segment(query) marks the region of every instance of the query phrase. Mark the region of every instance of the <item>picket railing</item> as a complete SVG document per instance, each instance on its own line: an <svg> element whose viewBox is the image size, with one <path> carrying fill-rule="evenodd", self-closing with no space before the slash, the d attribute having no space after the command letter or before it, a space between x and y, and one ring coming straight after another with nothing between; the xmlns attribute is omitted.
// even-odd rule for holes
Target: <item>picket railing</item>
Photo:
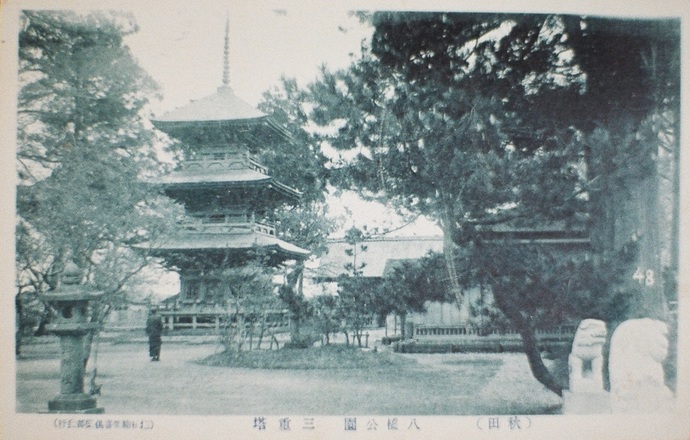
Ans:
<svg viewBox="0 0 690 440"><path fill-rule="evenodd" d="M486 338L489 339L520 339L519 333L513 329L484 331L474 327L463 325L424 325L412 324L412 338L421 341L430 341L440 339ZM572 340L576 329L575 325L562 325L549 328L536 329L535 333L538 339L561 340Z"/></svg>
<svg viewBox="0 0 690 440"><path fill-rule="evenodd" d="M159 309L159 314L164 322L164 327L170 330L181 329L219 329L228 322L228 320L234 313L229 310L217 308L196 309L193 307L188 308L176 309L167 309L163 308ZM283 328L287 329L287 314L282 311L270 311L274 317L265 322L265 327L276 331Z"/></svg>

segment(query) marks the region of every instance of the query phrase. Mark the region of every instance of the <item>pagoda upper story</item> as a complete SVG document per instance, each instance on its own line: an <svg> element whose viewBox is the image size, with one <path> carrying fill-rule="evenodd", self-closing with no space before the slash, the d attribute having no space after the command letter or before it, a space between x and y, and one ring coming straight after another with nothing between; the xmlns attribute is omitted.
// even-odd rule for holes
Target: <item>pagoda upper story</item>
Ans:
<svg viewBox="0 0 690 440"><path fill-rule="evenodd" d="M213 252L244 252L253 247L274 248L280 259L305 258L309 252L277 238L273 220L273 210L282 204L299 202L301 193L269 175L269 170L253 155L279 142L293 142L290 134L268 116L239 98L228 85L228 33L226 27L226 36L223 84L212 94L151 120L155 127L183 143L184 159L173 172L158 179L154 183L162 186L166 194L184 205L188 216L193 221L183 227L178 235L157 246L162 253L179 252L205 254L213 261Z"/></svg>
<svg viewBox="0 0 690 440"><path fill-rule="evenodd" d="M183 199L182 191L202 188L231 186L235 188L258 186L270 187L275 192L273 196L285 201L297 201L301 195L298 191L279 182L270 176L267 168L252 155L266 145L291 141L289 134L269 117L237 97L230 87L224 85L213 94L165 114L159 118L151 121L156 127L185 144L185 159L174 172L158 180L174 198Z"/></svg>

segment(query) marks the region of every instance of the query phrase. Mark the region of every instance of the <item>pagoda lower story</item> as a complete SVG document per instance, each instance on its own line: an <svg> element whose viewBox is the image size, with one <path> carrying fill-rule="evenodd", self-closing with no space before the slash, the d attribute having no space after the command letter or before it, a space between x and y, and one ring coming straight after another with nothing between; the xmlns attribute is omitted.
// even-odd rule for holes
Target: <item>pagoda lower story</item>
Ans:
<svg viewBox="0 0 690 440"><path fill-rule="evenodd" d="M309 252L276 237L274 227L264 222L249 223L203 224L189 225L155 251L166 260L167 264L176 266L180 279L180 292L162 302L158 309L166 329L218 329L239 313L246 314L243 310L238 310L238 302L229 299L242 300L234 297L232 282L228 278L226 271L253 264L275 267L287 261L304 259ZM287 311L282 308L270 308L265 310L262 318L269 327L287 327Z"/></svg>

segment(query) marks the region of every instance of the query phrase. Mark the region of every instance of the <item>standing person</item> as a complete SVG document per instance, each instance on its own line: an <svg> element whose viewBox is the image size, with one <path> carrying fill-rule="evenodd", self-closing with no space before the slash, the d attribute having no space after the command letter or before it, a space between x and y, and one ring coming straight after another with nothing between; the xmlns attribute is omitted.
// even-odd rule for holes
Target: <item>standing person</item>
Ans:
<svg viewBox="0 0 690 440"><path fill-rule="evenodd" d="M146 323L146 333L149 339L149 354L153 361L160 361L160 353L162 342L161 338L163 327L163 323L161 318L157 313L155 309L152 309Z"/></svg>

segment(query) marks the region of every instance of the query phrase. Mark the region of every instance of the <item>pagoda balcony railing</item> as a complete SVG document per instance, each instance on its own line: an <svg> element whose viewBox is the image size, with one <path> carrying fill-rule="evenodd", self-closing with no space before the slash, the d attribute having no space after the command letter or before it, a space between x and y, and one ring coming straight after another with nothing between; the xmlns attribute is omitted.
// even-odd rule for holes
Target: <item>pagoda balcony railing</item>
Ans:
<svg viewBox="0 0 690 440"><path fill-rule="evenodd" d="M247 315L244 311L234 306L223 306L219 304L203 303L192 301L183 301L178 304L168 305L158 308L159 314L163 320L165 328L169 330L182 329L220 329L227 326L237 326L237 323L233 322L233 317L239 315ZM265 330L271 333L284 333L289 331L288 324L288 311L279 309L265 311L267 318L264 322ZM248 329L259 324L256 319L244 322Z"/></svg>
<svg viewBox="0 0 690 440"><path fill-rule="evenodd" d="M184 167L188 169L198 168L209 169L251 169L265 175L268 175L268 168L262 165L255 156L253 156L246 152L206 152L204 153L199 153L185 161Z"/></svg>
<svg viewBox="0 0 690 440"><path fill-rule="evenodd" d="M249 166L250 168L263 174L268 175L268 168L259 163L257 159L254 157L250 155L249 158Z"/></svg>
<svg viewBox="0 0 690 440"><path fill-rule="evenodd" d="M218 223L213 223L191 222L181 224L181 226L185 231L203 233L214 233L218 234L227 233L238 232L238 229L250 230L268 235L275 236L276 234L276 230L275 226L267 222L259 221L251 221L237 221Z"/></svg>

